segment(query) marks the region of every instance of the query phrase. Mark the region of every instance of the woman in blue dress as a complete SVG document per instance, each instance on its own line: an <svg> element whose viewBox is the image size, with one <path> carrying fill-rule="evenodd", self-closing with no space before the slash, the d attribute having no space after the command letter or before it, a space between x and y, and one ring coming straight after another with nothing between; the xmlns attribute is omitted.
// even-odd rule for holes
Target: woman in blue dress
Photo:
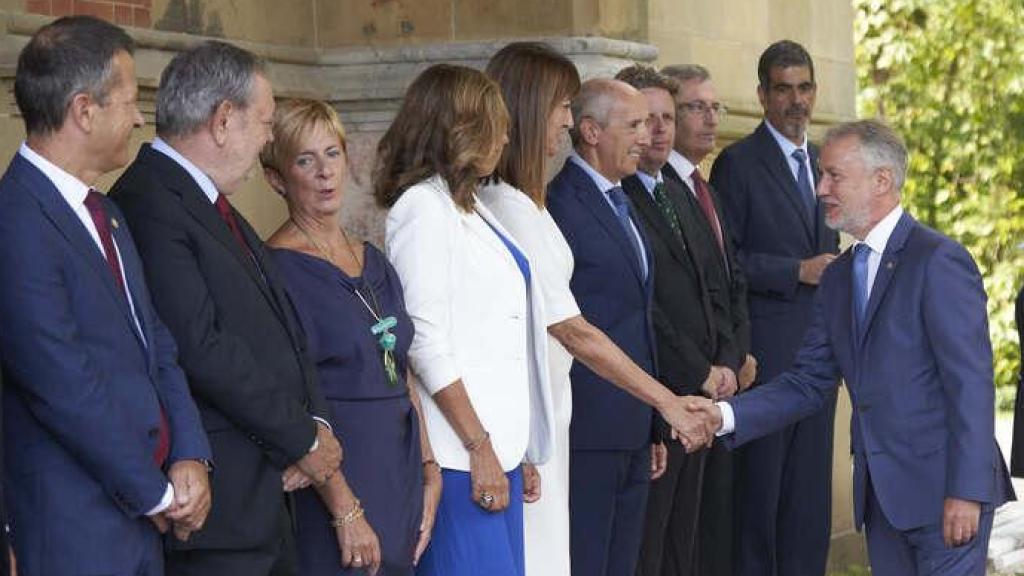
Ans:
<svg viewBox="0 0 1024 576"><path fill-rule="evenodd" d="M441 489L441 477L419 414L418 396L410 391L407 380L407 354L414 332L397 275L381 252L368 243L351 241L339 223L346 158L344 131L336 114L325 102L293 99L278 106L274 119L274 141L260 154L266 178L287 203L290 218L267 240L308 339L308 353L317 365L320 382L331 410L332 426L344 452L341 470L324 485L296 491L297 544L301 573L306 576L332 576L354 574L409 575L428 542ZM284 475L286 490L307 486L308 480L291 468Z"/></svg>

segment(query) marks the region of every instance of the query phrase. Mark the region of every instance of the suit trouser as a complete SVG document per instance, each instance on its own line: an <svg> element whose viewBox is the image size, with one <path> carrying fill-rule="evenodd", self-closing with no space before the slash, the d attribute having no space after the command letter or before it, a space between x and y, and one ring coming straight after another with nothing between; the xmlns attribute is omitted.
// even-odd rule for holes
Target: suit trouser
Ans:
<svg viewBox="0 0 1024 576"><path fill-rule="evenodd" d="M988 544L993 524L993 508L988 505L982 505L977 536L968 543L959 547L947 548L944 542L942 521L933 524L905 531L898 530L890 524L877 500L869 477L866 482L865 519L868 552L873 576L984 576L986 572L986 560Z"/></svg>
<svg viewBox="0 0 1024 576"><path fill-rule="evenodd" d="M573 576L632 576L636 570L643 533L643 528L650 477L650 445L634 450L570 450L570 545Z"/></svg>
<svg viewBox="0 0 1024 576"><path fill-rule="evenodd" d="M668 451L667 467L663 476L650 484L644 528L644 536L636 576L696 576L700 574L697 564L697 537L698 521L701 509L701 488L707 450L702 450L693 454L687 454L677 441L667 443Z"/></svg>
<svg viewBox="0 0 1024 576"><path fill-rule="evenodd" d="M263 547L252 549L230 550L206 549L176 550L168 553L166 559L166 576L297 576L297 558L290 514L282 504L280 539Z"/></svg>
<svg viewBox="0 0 1024 576"><path fill-rule="evenodd" d="M736 499L736 527L734 543L736 576L824 576L826 568L831 526L831 502L832 452L835 409L835 394L821 411L780 431L750 442L737 451L735 463Z"/></svg>
<svg viewBox="0 0 1024 576"><path fill-rule="evenodd" d="M697 554L700 576L733 576L734 572L733 557L734 507L734 454L721 442L715 442L707 454L701 491L700 518L697 531Z"/></svg>

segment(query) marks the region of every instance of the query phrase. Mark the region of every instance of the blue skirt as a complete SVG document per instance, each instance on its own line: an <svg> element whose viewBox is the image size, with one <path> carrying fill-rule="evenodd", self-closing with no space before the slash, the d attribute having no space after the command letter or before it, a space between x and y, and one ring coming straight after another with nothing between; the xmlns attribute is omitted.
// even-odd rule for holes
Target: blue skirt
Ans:
<svg viewBox="0 0 1024 576"><path fill-rule="evenodd" d="M430 544L416 569L416 576L525 576L523 521L522 479L520 469L516 469L506 474L509 480L510 504L505 510L495 513L484 511L471 497L471 475L467 472L443 469L443 490Z"/></svg>

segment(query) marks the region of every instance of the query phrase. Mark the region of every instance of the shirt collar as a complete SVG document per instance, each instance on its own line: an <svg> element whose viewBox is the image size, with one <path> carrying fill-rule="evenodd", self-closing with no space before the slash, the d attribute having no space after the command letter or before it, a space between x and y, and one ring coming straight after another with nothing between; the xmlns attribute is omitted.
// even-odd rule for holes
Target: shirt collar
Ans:
<svg viewBox="0 0 1024 576"><path fill-rule="evenodd" d="M866 244L870 247L872 251L878 254L883 254L889 239L903 214L903 208L898 204L895 208L872 228L863 241Z"/></svg>
<svg viewBox="0 0 1024 576"><path fill-rule="evenodd" d="M636 175L644 186L648 193L652 193L656 185L663 182L663 177L660 170L653 176L641 170L637 170Z"/></svg>
<svg viewBox="0 0 1024 576"><path fill-rule="evenodd" d="M613 183L598 172L574 150L570 153L569 158L586 172L602 193L606 194L611 189L615 187L620 186L620 182Z"/></svg>
<svg viewBox="0 0 1024 576"><path fill-rule="evenodd" d="M668 163L682 179L688 181L692 179L692 174L696 167L691 161L676 150L672 150L668 158Z"/></svg>
<svg viewBox="0 0 1024 576"><path fill-rule="evenodd" d="M805 133L801 146L797 146L774 127L766 118L764 122L770 132L782 150L788 161L792 159L792 155L795 150L802 149L809 159L807 147L807 137Z"/></svg>
<svg viewBox="0 0 1024 576"><path fill-rule="evenodd" d="M219 193L214 183L207 175L184 156L160 138L158 137L151 143L151 148L167 156L173 160L186 170L196 183L200 187L211 203L216 203Z"/></svg>
<svg viewBox="0 0 1024 576"><path fill-rule="evenodd" d="M18 151L22 157L42 172L52 182L66 202L74 208L84 203L91 187L30 148L24 141Z"/></svg>

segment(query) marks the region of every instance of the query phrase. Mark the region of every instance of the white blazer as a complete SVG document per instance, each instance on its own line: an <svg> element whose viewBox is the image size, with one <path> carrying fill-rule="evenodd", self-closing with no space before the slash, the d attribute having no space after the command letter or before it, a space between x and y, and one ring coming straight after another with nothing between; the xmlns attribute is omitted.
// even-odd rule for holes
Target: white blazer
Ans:
<svg viewBox="0 0 1024 576"><path fill-rule="evenodd" d="M405 190L386 217L386 253L402 282L407 310L414 323L415 335L409 351L410 363L422 387L423 413L437 461L444 468L469 471L469 454L431 396L461 378L473 406L488 433L503 470L510 471L524 461L543 464L550 455L554 431L552 402L547 369L547 340L543 299L534 279L527 285L514 258L492 227L498 230L514 245L515 240L478 200L475 211L465 212L454 203L444 179L436 175Z"/></svg>

